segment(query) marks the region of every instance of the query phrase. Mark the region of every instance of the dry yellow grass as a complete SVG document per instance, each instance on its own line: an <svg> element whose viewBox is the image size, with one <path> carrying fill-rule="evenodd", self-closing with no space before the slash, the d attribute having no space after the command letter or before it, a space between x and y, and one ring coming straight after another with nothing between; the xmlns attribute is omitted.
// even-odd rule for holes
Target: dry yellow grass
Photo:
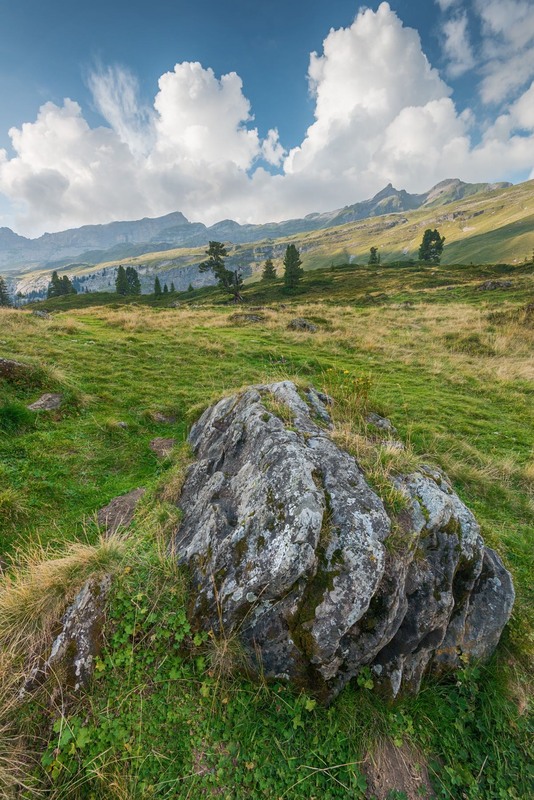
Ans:
<svg viewBox="0 0 534 800"><path fill-rule="evenodd" d="M63 555L55 557L37 545L21 554L18 565L12 572L8 572L0 584L0 645L4 648L11 648L28 653L38 651L50 638L52 630L57 623L66 606L73 598L87 579L100 576L117 568L124 554L124 540L117 537L103 538L95 546L79 543L71 544Z"/></svg>

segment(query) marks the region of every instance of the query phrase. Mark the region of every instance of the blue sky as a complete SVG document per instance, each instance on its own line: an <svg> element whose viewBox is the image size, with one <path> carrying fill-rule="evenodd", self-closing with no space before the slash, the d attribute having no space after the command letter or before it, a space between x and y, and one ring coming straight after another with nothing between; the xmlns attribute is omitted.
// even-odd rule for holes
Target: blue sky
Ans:
<svg viewBox="0 0 534 800"><path fill-rule="evenodd" d="M289 217L340 206L368 197L390 180L400 188L421 192L445 177L486 181L527 179L534 169L534 0L401 0L363 5L345 0L259 3L252 0L182 2L95 0L89 5L65 0L0 0L0 218L0 222L30 236L81 224L183 211L189 218L210 222L227 217L256 222Z"/></svg>

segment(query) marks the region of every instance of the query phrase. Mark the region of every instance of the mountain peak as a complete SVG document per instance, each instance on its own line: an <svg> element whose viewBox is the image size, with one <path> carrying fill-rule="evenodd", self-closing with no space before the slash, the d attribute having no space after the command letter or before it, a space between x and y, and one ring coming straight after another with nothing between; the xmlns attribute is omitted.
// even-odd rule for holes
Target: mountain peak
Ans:
<svg viewBox="0 0 534 800"><path fill-rule="evenodd" d="M390 182L372 198L372 202L379 201L390 196L399 194L399 190L393 187L392 183Z"/></svg>

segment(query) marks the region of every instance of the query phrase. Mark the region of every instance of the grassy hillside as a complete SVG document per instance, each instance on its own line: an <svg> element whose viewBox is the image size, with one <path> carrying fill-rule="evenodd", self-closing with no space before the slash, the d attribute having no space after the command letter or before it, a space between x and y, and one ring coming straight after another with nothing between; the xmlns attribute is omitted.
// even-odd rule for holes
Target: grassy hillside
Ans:
<svg viewBox="0 0 534 800"><path fill-rule="evenodd" d="M11 575L0 587L0 782L6 797L80 798L84 800L166 798L371 798L404 800L434 794L443 800L527 800L531 795L528 699L532 620L531 536L533 527L534 319L526 305L534 299L534 268L450 266L436 269L339 267L307 274L300 294L286 295L280 283L250 285L245 290L248 306L264 305L256 324L231 319L236 310L214 289L179 296L180 307L170 308L171 297L126 304L109 294L95 307L92 295L48 301L58 311L46 320L22 311L0 309L0 354L34 366L25 378L0 381L0 551ZM367 433L362 415L371 408L390 417L408 448L401 460L422 459L442 466L479 521L487 543L497 549L513 573L518 596L511 621L491 665L467 664L461 675L426 684L418 698L404 698L393 704L376 697L370 676L365 673L328 709L280 684L259 686L239 677L239 640L191 636L185 616L186 585L167 553L167 543L180 515L174 503L189 455L184 443L190 424L212 400L243 385L286 378L323 388L335 398L335 432L353 445ZM63 607L86 576L107 569L116 573L105 628L105 643L92 684L78 698L70 698L61 675L54 675L22 705L16 699L16 679L30 648L49 639ZM142 485L147 491L127 541L101 544L93 514L113 497ZM387 496L387 476L403 465L385 446L373 459L358 451L369 480ZM65 401L58 411L34 414L25 407L45 391L61 391ZM148 445L155 436L173 436L178 444L170 458L159 460ZM298 315L316 323L317 333L289 331L286 325ZM512 281L511 287L480 292L479 285L489 279ZM175 422L157 422L156 411L175 417ZM31 635L14 636L23 621ZM377 776L389 775L389 795Z"/></svg>

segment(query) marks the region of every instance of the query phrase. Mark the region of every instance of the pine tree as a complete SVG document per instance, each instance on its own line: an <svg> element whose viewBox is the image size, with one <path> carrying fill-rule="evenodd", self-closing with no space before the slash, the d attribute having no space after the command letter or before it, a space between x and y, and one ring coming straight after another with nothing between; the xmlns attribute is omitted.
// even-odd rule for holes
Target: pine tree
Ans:
<svg viewBox="0 0 534 800"><path fill-rule="evenodd" d="M47 293L47 299L60 296L63 292L62 291L62 285L61 280L58 276L57 271L53 271L50 282L48 286Z"/></svg>
<svg viewBox="0 0 534 800"><path fill-rule="evenodd" d="M242 299L240 292L243 284L241 276L238 270L227 270L224 259L228 257L228 253L223 243L215 241L210 241L208 249L205 253L209 257L199 264L199 272L212 271L218 282L219 287L222 288L232 294L234 301L241 301Z"/></svg>
<svg viewBox="0 0 534 800"><path fill-rule="evenodd" d="M141 285L139 277L137 271L134 267L128 266L125 271L127 290L127 295L141 295Z"/></svg>
<svg viewBox="0 0 534 800"><path fill-rule="evenodd" d="M163 293L166 294L167 294L169 290L168 291L168 287L166 283L165 283L163 287Z"/></svg>
<svg viewBox="0 0 534 800"><path fill-rule="evenodd" d="M63 275L61 279L61 290L60 294L63 295L74 294L78 294L76 289L67 275Z"/></svg>
<svg viewBox="0 0 534 800"><path fill-rule="evenodd" d="M162 293L162 289L160 281L158 276L156 276L154 284L154 295L157 297L161 295Z"/></svg>
<svg viewBox="0 0 534 800"><path fill-rule="evenodd" d="M271 281L276 279L277 275L276 270L272 261L270 257L265 261L262 276L262 280L267 281Z"/></svg>
<svg viewBox="0 0 534 800"><path fill-rule="evenodd" d="M296 288L303 275L303 271L301 267L302 261L301 261L299 252L295 245L291 244L287 246L283 263L284 267L284 281L286 288Z"/></svg>
<svg viewBox="0 0 534 800"><path fill-rule="evenodd" d="M171 282L170 288L170 292L173 293L177 292L176 291L175 287L174 282Z"/></svg>
<svg viewBox="0 0 534 800"><path fill-rule="evenodd" d="M445 237L441 237L437 229L426 229L419 249L418 257L420 261L439 264L444 245Z"/></svg>
<svg viewBox="0 0 534 800"><path fill-rule="evenodd" d="M124 266L120 265L117 270L116 277L115 281L116 293L123 296L127 295L128 291L128 283Z"/></svg>
<svg viewBox="0 0 534 800"><path fill-rule="evenodd" d="M376 247L371 247L370 249L370 253L368 263L370 265L376 265L380 264L380 255L378 252L378 248Z"/></svg>
<svg viewBox="0 0 534 800"><path fill-rule="evenodd" d="M10 297L8 291L6 283L2 276L0 276L0 307L8 307L12 305Z"/></svg>

